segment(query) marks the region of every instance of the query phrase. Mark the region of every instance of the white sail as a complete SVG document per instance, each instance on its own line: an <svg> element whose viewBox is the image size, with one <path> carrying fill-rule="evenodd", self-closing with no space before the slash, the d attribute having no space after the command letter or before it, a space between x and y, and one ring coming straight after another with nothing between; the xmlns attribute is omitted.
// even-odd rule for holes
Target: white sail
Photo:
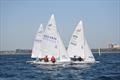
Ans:
<svg viewBox="0 0 120 80"><path fill-rule="evenodd" d="M55 20L54 15L52 15L46 27L45 31L43 35L42 46L42 55L43 57L47 55L50 60L51 56L53 56L58 60L56 61L60 62L70 61L70 59L68 55L67 56L67 52L64 45L62 40L58 32L56 27L56 23Z"/></svg>
<svg viewBox="0 0 120 80"><path fill-rule="evenodd" d="M59 46L59 57L61 62L66 62L70 61L70 59L67 53L66 49L62 40L59 33L58 34Z"/></svg>
<svg viewBox="0 0 120 80"><path fill-rule="evenodd" d="M70 57L74 57L73 56L79 57L79 56L85 60L86 61L95 61L94 57L90 49L84 36L84 33L82 21L80 21L72 35L72 37L69 44L67 51Z"/></svg>
<svg viewBox="0 0 120 80"><path fill-rule="evenodd" d="M85 50L84 55L85 53L85 61L90 62L94 62L95 60L94 56L93 55L90 48L89 47L87 42L85 38L85 45L84 46Z"/></svg>
<svg viewBox="0 0 120 80"><path fill-rule="evenodd" d="M73 33L70 41L69 44L67 51L70 57L77 56L82 56L80 57L84 58L84 35L83 30L82 23L80 20L80 22L77 26L74 32Z"/></svg>
<svg viewBox="0 0 120 80"><path fill-rule="evenodd" d="M55 20L54 15L52 15L46 27L45 31L43 35L42 48L42 57L45 57L47 55L49 59L51 56L55 56L57 59L59 56L59 50L58 45L59 47L58 40L57 35L58 37L57 32L56 24Z"/></svg>
<svg viewBox="0 0 120 80"><path fill-rule="evenodd" d="M34 58L40 58L41 56L41 44L43 32L43 28L42 24L41 24L36 34L33 47L32 52L32 53L31 57Z"/></svg>

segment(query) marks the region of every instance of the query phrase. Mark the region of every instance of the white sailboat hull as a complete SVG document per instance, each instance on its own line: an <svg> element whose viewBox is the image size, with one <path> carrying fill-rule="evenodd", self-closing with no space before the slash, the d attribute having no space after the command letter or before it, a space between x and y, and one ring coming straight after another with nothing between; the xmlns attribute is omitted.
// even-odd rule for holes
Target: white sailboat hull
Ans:
<svg viewBox="0 0 120 80"><path fill-rule="evenodd" d="M76 61L66 62L68 61L64 62L56 62L54 63L50 62L38 61L27 61L27 63L35 64L42 65L69 65L73 64L77 65L82 64L95 64L100 62L98 61Z"/></svg>
<svg viewBox="0 0 120 80"><path fill-rule="evenodd" d="M50 62L38 61L34 60L36 61L27 61L27 63L35 64L44 65L58 65L69 64L71 62L66 61L62 62L58 61L60 62L56 62L54 63Z"/></svg>
<svg viewBox="0 0 120 80"><path fill-rule="evenodd" d="M80 57L84 59L84 61L78 62L73 62L76 63L94 63L95 61L95 59L88 44L84 34L84 31L82 21L80 21L78 25L76 27L73 33L70 41L69 44L67 51L69 55L69 56L73 58L74 57Z"/></svg>
<svg viewBox="0 0 120 80"><path fill-rule="evenodd" d="M90 64L99 63L99 61L71 61L71 64Z"/></svg>

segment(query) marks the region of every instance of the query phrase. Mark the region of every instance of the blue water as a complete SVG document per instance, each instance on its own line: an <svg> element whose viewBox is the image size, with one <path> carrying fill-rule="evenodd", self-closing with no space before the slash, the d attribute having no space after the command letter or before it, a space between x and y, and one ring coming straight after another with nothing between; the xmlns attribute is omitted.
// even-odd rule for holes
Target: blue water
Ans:
<svg viewBox="0 0 120 80"><path fill-rule="evenodd" d="M26 63L26 61L33 60L30 57L30 55L0 55L0 80L120 80L120 53L112 53L108 54L103 54L100 56L97 55L99 54L94 54L96 60L100 61L100 63L94 64L87 64L71 65L59 66L51 65L53 66L47 65L49 66L43 65L38 65Z"/></svg>

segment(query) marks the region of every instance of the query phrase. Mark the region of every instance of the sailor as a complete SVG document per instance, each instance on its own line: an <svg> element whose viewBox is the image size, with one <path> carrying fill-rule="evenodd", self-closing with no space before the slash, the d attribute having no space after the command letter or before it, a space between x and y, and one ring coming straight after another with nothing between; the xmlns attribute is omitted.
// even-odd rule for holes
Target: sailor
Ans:
<svg viewBox="0 0 120 80"><path fill-rule="evenodd" d="M47 54L44 58L44 62L49 62Z"/></svg>
<svg viewBox="0 0 120 80"><path fill-rule="evenodd" d="M54 56L51 57L51 62L54 63L56 62L56 60Z"/></svg>
<svg viewBox="0 0 120 80"><path fill-rule="evenodd" d="M77 60L75 55L74 57L70 59L73 61L76 61Z"/></svg>
<svg viewBox="0 0 120 80"><path fill-rule="evenodd" d="M83 61L83 57L82 59L80 56L76 59L79 61Z"/></svg>
<svg viewBox="0 0 120 80"><path fill-rule="evenodd" d="M44 58L39 58L39 62L40 61L44 60Z"/></svg>

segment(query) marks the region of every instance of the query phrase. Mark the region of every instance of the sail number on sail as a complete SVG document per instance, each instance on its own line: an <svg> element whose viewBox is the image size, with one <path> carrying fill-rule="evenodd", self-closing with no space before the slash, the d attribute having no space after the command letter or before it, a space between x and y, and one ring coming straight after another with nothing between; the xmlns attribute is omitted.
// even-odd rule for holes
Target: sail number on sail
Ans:
<svg viewBox="0 0 120 80"><path fill-rule="evenodd" d="M52 36L46 35L44 35L44 39L48 41L50 41L56 43L57 39L57 38Z"/></svg>

